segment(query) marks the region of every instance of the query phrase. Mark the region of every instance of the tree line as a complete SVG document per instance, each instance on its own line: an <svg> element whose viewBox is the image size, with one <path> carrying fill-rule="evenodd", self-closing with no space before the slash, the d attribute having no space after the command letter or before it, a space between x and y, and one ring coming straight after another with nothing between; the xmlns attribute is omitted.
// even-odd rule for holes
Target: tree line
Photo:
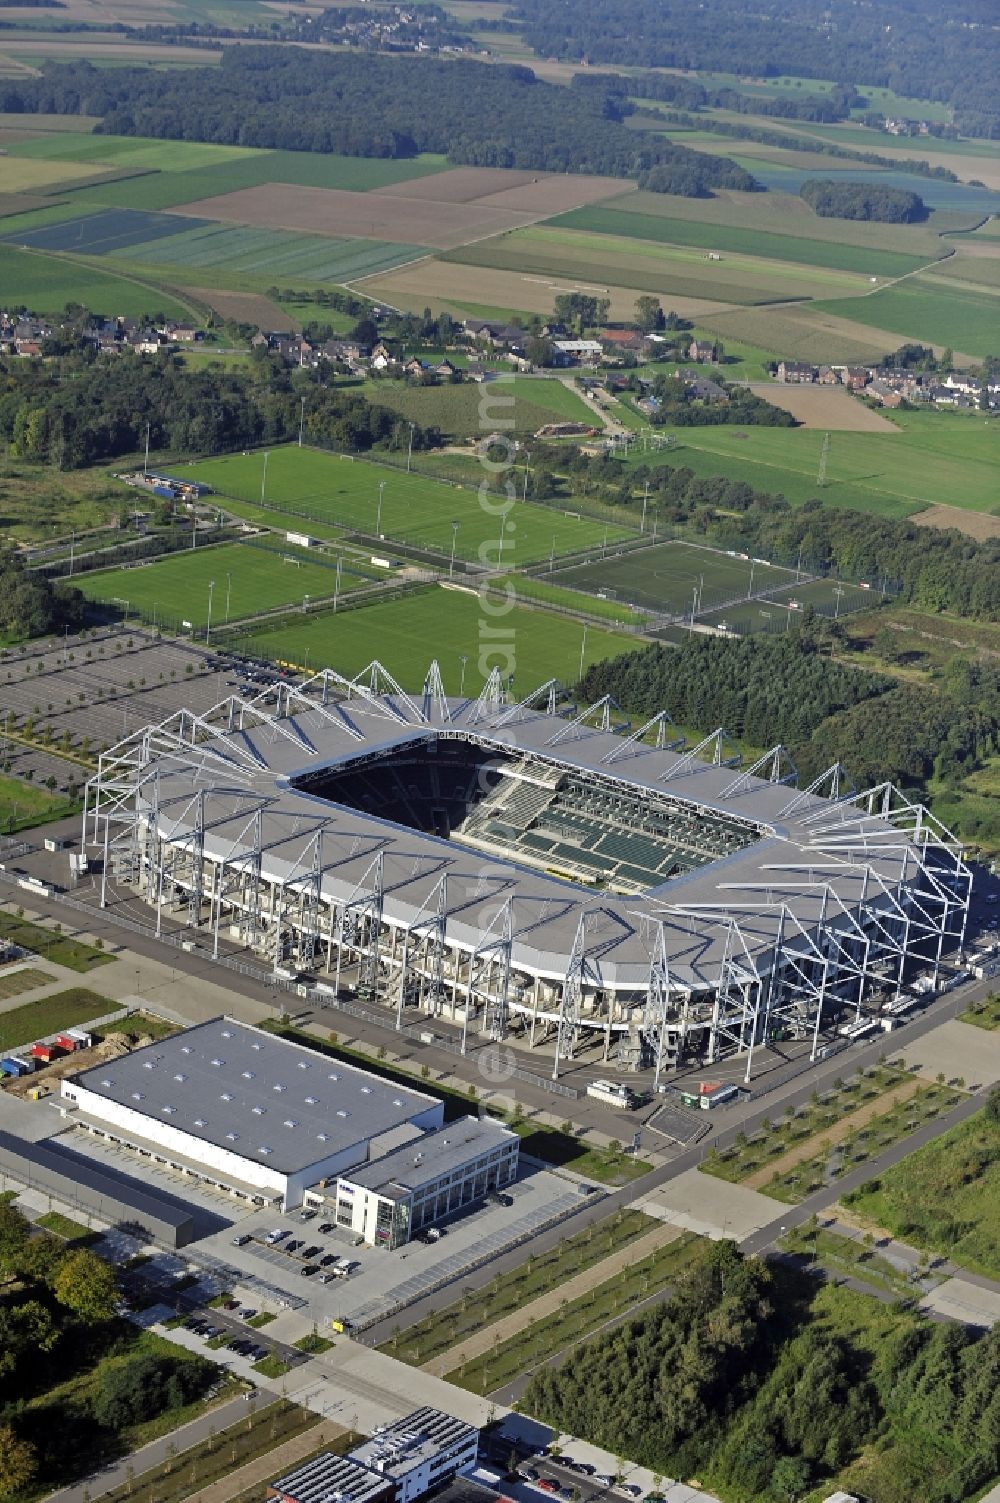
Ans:
<svg viewBox="0 0 1000 1503"><path fill-rule="evenodd" d="M451 162L480 166L635 177L662 191L702 195L716 187L756 188L752 175L728 158L701 153L654 136L636 133L604 112L598 99L541 81L526 67L489 65L476 61L308 52L298 47L266 48L249 46L225 48L220 66L152 71L146 68L99 69L84 61L46 66L40 78L0 84L0 111L83 114L103 117L99 130L108 133L381 158L406 158L422 152L444 153Z"/></svg>
<svg viewBox="0 0 1000 1503"><path fill-rule="evenodd" d="M41 636L66 628L76 630L85 622L86 603L82 594L75 586L63 581L51 580L25 568L21 556L12 549L0 550L0 640L15 641Z"/></svg>
<svg viewBox="0 0 1000 1503"><path fill-rule="evenodd" d="M798 1271L742 1257L732 1242L717 1243L680 1279L671 1300L605 1335L584 1343L559 1367L541 1366L524 1394L523 1406L559 1431L581 1437L665 1476L696 1477L736 1503L793 1503L814 1487L828 1491L859 1456L858 1483L871 1503L960 1503L991 1483L1000 1464L1000 1327L979 1335L956 1323L934 1323L898 1308L874 1320L875 1302L851 1293L834 1300Z"/></svg>
<svg viewBox="0 0 1000 1503"><path fill-rule="evenodd" d="M411 427L402 417L350 390L334 388L320 370L289 371L282 361L261 350L248 369L226 370L218 366L192 372L173 354L97 356L89 344L73 355L41 362L0 357L0 434L14 457L46 463L68 471L141 451L149 424L150 447L201 455L298 438L301 396L305 398L304 436L321 445L363 452L377 445L393 451L408 447ZM435 447L441 441L438 429L414 426L413 448Z"/></svg>
<svg viewBox="0 0 1000 1503"><path fill-rule="evenodd" d="M678 0L618 0L612 10L603 0L517 0L503 25L522 36L537 55L590 64L728 72L741 77L853 80L860 86L887 87L899 95L950 103L956 119L970 134L1000 135L1000 117L995 82L1000 73L1000 41L990 0L961 0L943 12L934 0L909 0L904 24L887 24L882 8L858 6L851 0L783 0L750 13L743 0L708 0L691 7Z"/></svg>
<svg viewBox="0 0 1000 1503"><path fill-rule="evenodd" d="M800 187L800 196L818 216L890 223L914 223L927 217L926 205L918 194L878 183L840 182L828 179L808 179Z"/></svg>

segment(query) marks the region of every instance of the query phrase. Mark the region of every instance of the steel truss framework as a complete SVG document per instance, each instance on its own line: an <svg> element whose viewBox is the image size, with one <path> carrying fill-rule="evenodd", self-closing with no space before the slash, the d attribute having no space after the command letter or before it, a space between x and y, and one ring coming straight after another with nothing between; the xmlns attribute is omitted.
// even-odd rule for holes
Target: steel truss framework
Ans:
<svg viewBox="0 0 1000 1503"><path fill-rule="evenodd" d="M687 750L666 710L633 731L612 698L579 712L555 679L509 705L499 673L490 675L477 701L448 701L436 661L429 668L419 701L409 696L377 660L352 680L326 669L298 685L280 684L249 700L230 695L202 716L185 710L135 732L103 755L85 791L83 839L103 852L101 904L114 881L138 888L153 911L159 936L165 911L186 926L208 928L217 957L222 925L279 969L287 964L332 973L335 992L343 985L389 1002L400 1028L407 1006L461 1020L463 1051L472 1025L494 1041L509 1037L515 1012L515 943L532 922L521 917L509 877L487 875L473 898L449 885L448 860L419 857L434 883L410 923L394 927L386 924L385 850L377 835L355 836L346 850L327 814L276 815L273 796L260 788L268 744L288 743L307 761L320 755L310 730L329 725L364 743L366 715L418 732L490 743L541 714L554 726L530 755L540 764L561 765L558 749L596 735L615 738L591 770L574 764L573 776L634 793L636 785L612 768L650 752L668 757L650 777L662 786L704 765L735 770L723 793L749 806L760 782L797 787L797 771L780 745L741 771L738 753L721 727ZM843 1016L858 1019L873 997L900 998L908 963L917 955L937 980L945 948L963 948L972 878L957 840L928 810L888 783L858 791L837 763L779 808L806 833L790 858L765 864L754 881L719 882L713 902L675 902L666 886L636 920L648 953L648 981L616 996L601 970L610 910L584 900L563 975L549 979L551 999L542 1010L543 1033L554 1046L554 1077L595 1027L626 1036L639 1040L636 1058L660 1077L696 1052L710 1064L729 1052L745 1056L749 1081L756 1051L778 1035L805 1038L815 1059L824 1029ZM668 939L693 926L716 937L714 969L696 986L677 975ZM324 892L324 877L343 863L368 860L362 876L338 902ZM452 925L474 913L476 941L457 940ZM225 849L206 857L206 839L225 825ZM184 770L185 793L165 792L166 774ZM539 989L537 977L530 1039L535 1042Z"/></svg>

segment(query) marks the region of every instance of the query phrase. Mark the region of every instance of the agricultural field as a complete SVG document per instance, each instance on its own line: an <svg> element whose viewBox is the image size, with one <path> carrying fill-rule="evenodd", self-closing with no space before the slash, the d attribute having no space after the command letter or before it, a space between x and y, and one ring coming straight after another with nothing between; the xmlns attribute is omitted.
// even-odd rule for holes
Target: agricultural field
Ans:
<svg viewBox="0 0 1000 1503"><path fill-rule="evenodd" d="M212 596L212 622L218 629L230 622L284 605L301 605L306 596L314 600L334 595L336 572L333 564L314 562L303 550L290 547L275 550L238 543L182 551L148 564L126 566L81 576L78 584L88 599L103 603L118 602L127 614L141 613L146 618L181 631L186 620L198 631L208 622L209 584L214 581ZM364 582L361 577L344 568L339 589L344 594Z"/></svg>
<svg viewBox="0 0 1000 1503"><path fill-rule="evenodd" d="M770 381L748 383L753 393L779 408L792 414L800 426L828 431L848 431L893 433L897 431L886 417L854 396L845 387L837 386L786 384Z"/></svg>
<svg viewBox="0 0 1000 1503"><path fill-rule="evenodd" d="M154 285L128 274L105 270L91 262L35 251L26 251L0 243L0 285L8 302L15 304L22 303L39 312L61 312L68 302L81 303L99 315L136 317L159 311L166 317L182 321L192 317L192 307Z"/></svg>
<svg viewBox="0 0 1000 1503"><path fill-rule="evenodd" d="M790 502L821 496L830 502L890 516L905 516L939 502L966 509L994 512L998 504L996 477L1000 435L973 414L896 412L892 419L897 433L834 433L828 452L826 487L819 487L816 479L824 438L820 430L718 427L681 430L677 442L662 455L663 463L688 465L698 474L720 474L746 481L756 489L783 493ZM630 463L656 463L659 456L634 452Z"/></svg>
<svg viewBox="0 0 1000 1503"><path fill-rule="evenodd" d="M409 692L419 692L431 660L438 658L446 693L457 696L462 690L464 656L464 693L477 695L494 666L508 679L513 674L514 697L522 696L552 677L575 684L583 666L620 654L638 639L518 604L501 616L485 615L476 593L435 587L406 597L287 623L269 631L255 631L235 639L242 650L316 669L326 665L348 675L356 674L377 656Z"/></svg>
<svg viewBox="0 0 1000 1503"><path fill-rule="evenodd" d="M845 1197L845 1204L894 1235L949 1258L958 1265L994 1279L1000 1276L1000 1126L990 1121L984 1109Z"/></svg>
<svg viewBox="0 0 1000 1503"><path fill-rule="evenodd" d="M465 265L638 288L656 294L674 306L674 296L693 297L736 305L786 300L790 298L860 294L867 285L867 278L858 273L767 261L758 257L728 254L721 263L710 261L705 253L697 249L580 230L539 226L513 231L448 253L440 259Z"/></svg>
<svg viewBox="0 0 1000 1503"><path fill-rule="evenodd" d="M695 592L700 593L700 609L705 611L736 598L755 596L794 581L794 570L732 557L723 552L671 540L557 571L551 578L553 583L575 587L657 612L679 613L691 610Z"/></svg>
<svg viewBox="0 0 1000 1503"><path fill-rule="evenodd" d="M946 346L981 359L996 348L996 331L1000 317L1000 302L992 306L979 294L918 275L904 282L859 298L847 298L817 304L818 310L870 323L905 338L939 346Z"/></svg>
<svg viewBox="0 0 1000 1503"><path fill-rule="evenodd" d="M456 558L512 567L579 551L601 545L606 532L610 542L633 536L635 532L531 503L518 505L506 520L501 561L500 517L481 504L477 489L429 479L422 475L311 449L285 446L269 452L264 499L270 505L346 528L358 530L449 556L454 541ZM211 485L219 494L259 505L264 474L264 456L258 452L172 467L179 473ZM379 514L380 484L383 488Z"/></svg>
<svg viewBox="0 0 1000 1503"><path fill-rule="evenodd" d="M457 439L478 436L492 424L503 423L504 430L529 435L548 424L567 420L598 428L600 420L575 392L557 379L548 377L518 376L512 378L506 373L504 380L483 384L465 384L425 387L389 380L377 380L366 384L365 393L373 403L390 408L408 420L424 426L438 427L446 437Z"/></svg>
<svg viewBox="0 0 1000 1503"><path fill-rule="evenodd" d="M801 267L834 269L866 276L895 277L917 269L933 258L928 254L864 246L754 228L633 211L632 204L646 196L639 194L610 206L606 204L574 211L549 221L548 228L597 233L613 237L691 247L777 261L798 263Z"/></svg>

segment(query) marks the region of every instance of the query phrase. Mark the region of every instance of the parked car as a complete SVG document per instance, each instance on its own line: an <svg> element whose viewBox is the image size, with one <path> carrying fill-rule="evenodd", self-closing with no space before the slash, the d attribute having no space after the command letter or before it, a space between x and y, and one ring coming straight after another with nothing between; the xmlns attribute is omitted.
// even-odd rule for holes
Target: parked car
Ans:
<svg viewBox="0 0 1000 1503"><path fill-rule="evenodd" d="M539 1477L536 1469L530 1466L522 1466L517 1469L517 1475L525 1480L535 1480Z"/></svg>
<svg viewBox="0 0 1000 1503"><path fill-rule="evenodd" d="M238 1247L243 1247L250 1243L252 1239L250 1234L246 1233L235 1236L232 1240L234 1245Z"/></svg>
<svg viewBox="0 0 1000 1503"><path fill-rule="evenodd" d="M321 1267L328 1267L337 1261L337 1255L330 1253L328 1253L319 1259Z"/></svg>
<svg viewBox="0 0 1000 1503"><path fill-rule="evenodd" d="M613 1484L613 1478L606 1474L595 1474L593 1476L593 1480L596 1485L603 1487L611 1487Z"/></svg>
<svg viewBox="0 0 1000 1503"><path fill-rule="evenodd" d="M328 1221L321 1224L319 1228L320 1233L326 1235L332 1232L335 1228L333 1223Z"/></svg>
<svg viewBox="0 0 1000 1503"><path fill-rule="evenodd" d="M550 1478L540 1478L536 1484L539 1489L552 1493L557 1493L559 1490L559 1486L555 1481Z"/></svg>
<svg viewBox="0 0 1000 1503"><path fill-rule="evenodd" d="M299 1222L307 1222L313 1219L315 1219L318 1213L315 1209L310 1208L306 1208L299 1212Z"/></svg>
<svg viewBox="0 0 1000 1503"><path fill-rule="evenodd" d="M318 1266L314 1264L306 1264L300 1269L301 1276L310 1277L318 1272Z"/></svg>
<svg viewBox="0 0 1000 1503"><path fill-rule="evenodd" d="M326 1272L320 1274L318 1282L322 1284L328 1284L334 1280L335 1276L332 1272Z"/></svg>
<svg viewBox="0 0 1000 1503"><path fill-rule="evenodd" d="M310 1259L315 1257L323 1251L319 1245L312 1245L303 1250L302 1257L305 1259Z"/></svg>

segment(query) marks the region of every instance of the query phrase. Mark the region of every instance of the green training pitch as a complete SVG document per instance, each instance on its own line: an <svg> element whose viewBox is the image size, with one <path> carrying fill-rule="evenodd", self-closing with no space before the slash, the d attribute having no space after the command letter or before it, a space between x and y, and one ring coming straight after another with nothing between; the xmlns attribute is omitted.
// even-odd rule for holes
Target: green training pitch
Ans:
<svg viewBox="0 0 1000 1503"><path fill-rule="evenodd" d="M347 675L358 673L376 656L409 692L419 692L431 660L439 659L446 693L458 695L462 682L462 656L466 658L464 692L478 694L491 670L497 666L505 677L514 674L514 694L523 696L552 676L573 684L579 675L582 650L585 666L639 646L638 639L542 611L515 606L498 614L495 599L487 613L475 592L436 587L419 594L305 620L239 639L240 648L313 670L327 665Z"/></svg>
<svg viewBox="0 0 1000 1503"><path fill-rule="evenodd" d="M574 210L546 222L549 227L594 232L605 235L727 252L798 264L807 267L821 267L884 277L900 276L926 264L928 257L758 230L629 212L624 203L615 209L597 207Z"/></svg>
<svg viewBox="0 0 1000 1503"><path fill-rule="evenodd" d="M832 435L828 454L826 487L818 487L817 477L824 436L820 430L719 427L682 430L675 434L676 444L659 456L634 453L633 462L689 467L699 475L720 475L743 480L761 492L782 493L795 505L816 496L832 504L899 518L939 502L989 514L997 509L996 465L1000 456L1000 434L975 414L896 412L891 418L899 433L838 432Z"/></svg>
<svg viewBox="0 0 1000 1503"><path fill-rule="evenodd" d="M393 381L371 380L364 386L365 395L374 403L387 407L421 426L436 427L452 438L479 437L494 424L501 431L528 435L553 422L572 421L592 426L596 423L595 415L574 392L556 378L521 375L482 385L468 383L426 387Z"/></svg>
<svg viewBox="0 0 1000 1503"><path fill-rule="evenodd" d="M818 615L834 618L843 617L851 612L871 607L880 599L877 591L824 579L790 585L765 598L747 600L708 613L700 619L707 624L725 628L739 635L781 632L802 622L804 609L811 606Z"/></svg>
<svg viewBox="0 0 1000 1503"><path fill-rule="evenodd" d="M0 285L6 305L14 307L24 305L40 313L61 313L67 303L81 303L96 314L112 317L118 315L134 317L159 312L180 322L190 318L192 310L155 286L103 269L92 263L83 263L41 251L28 251L0 243Z"/></svg>
<svg viewBox="0 0 1000 1503"><path fill-rule="evenodd" d="M950 287L920 275L866 296L817 302L816 309L893 332L912 340L951 348L975 357L985 357L997 348L997 330L1000 325L1000 304L988 295Z"/></svg>
<svg viewBox="0 0 1000 1503"><path fill-rule="evenodd" d="M621 554L595 559L551 576L554 583L571 586L660 612L679 613L691 610L696 593L700 593L700 608L707 611L734 599L748 597L795 580L793 571L674 540Z"/></svg>
<svg viewBox="0 0 1000 1503"><path fill-rule="evenodd" d="M634 535L632 531L538 505L517 503L504 518L499 512L496 495L481 499L475 487L452 485L363 460L287 445L269 452L266 464L262 451L171 468L209 485L221 495L259 504L263 487L265 502L286 511L448 556L454 543L456 557L510 568L600 546L606 532L610 543Z"/></svg>
<svg viewBox="0 0 1000 1503"><path fill-rule="evenodd" d="M183 551L158 562L106 571L80 577L79 584L87 598L102 603L120 602L125 609L179 630L185 620L198 630L206 625L208 617L209 585L213 580L212 621L216 627L282 605L301 605L305 596L316 599L334 594L335 567L310 561L301 549L290 548L276 552L237 543ZM342 570L341 594L363 583L362 578Z"/></svg>

